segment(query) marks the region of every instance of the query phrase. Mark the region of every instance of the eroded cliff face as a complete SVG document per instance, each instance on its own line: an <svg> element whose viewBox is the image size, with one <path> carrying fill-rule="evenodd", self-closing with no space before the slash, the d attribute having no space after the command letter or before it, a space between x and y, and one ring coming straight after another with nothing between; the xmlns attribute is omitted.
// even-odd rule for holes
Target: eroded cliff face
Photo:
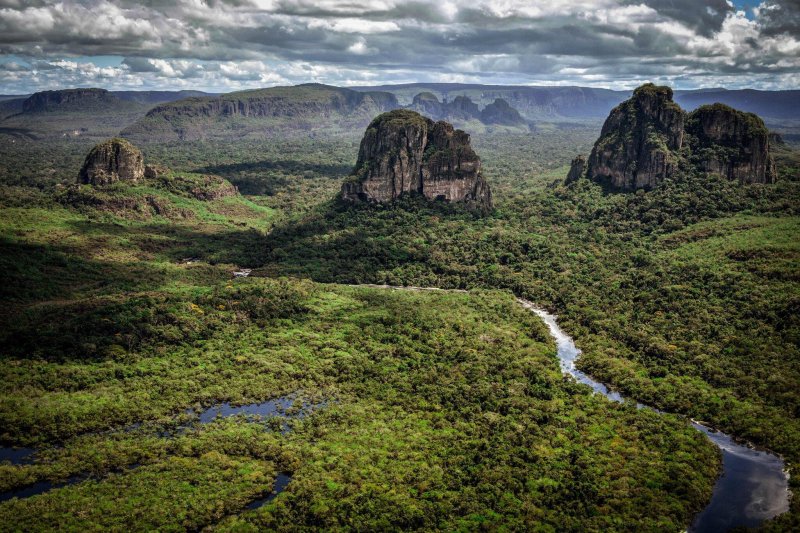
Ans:
<svg viewBox="0 0 800 533"><path fill-rule="evenodd" d="M361 142L357 163L351 178L342 186L342 198L346 200L385 203L394 201L404 194L419 194L430 200L468 203L484 209L491 209L491 195L490 188L481 174L481 161L469 144L469 135L443 121L435 122L412 111L406 110L397 110L377 116L369 125Z"/></svg>
<svg viewBox="0 0 800 533"><path fill-rule="evenodd" d="M130 181L135 182L144 178L145 174L145 167L142 154L140 150L124 139L114 138L97 145L89 152L79 173L79 182L96 185L104 185L120 181Z"/></svg>
<svg viewBox="0 0 800 533"><path fill-rule="evenodd" d="M678 158L676 154L683 144L685 114L674 101L671 88L646 84L635 90L632 98L614 108L603 126L600 137L595 144L587 164L587 174L589 178L620 190L651 189L672 175L677 168Z"/></svg>
<svg viewBox="0 0 800 533"><path fill-rule="evenodd" d="M714 104L700 107L688 115L686 132L692 152L691 160L700 170L717 173L743 183L774 183L776 176L775 163L769 152L770 142L770 134L763 121L755 114L738 111L723 104Z"/></svg>

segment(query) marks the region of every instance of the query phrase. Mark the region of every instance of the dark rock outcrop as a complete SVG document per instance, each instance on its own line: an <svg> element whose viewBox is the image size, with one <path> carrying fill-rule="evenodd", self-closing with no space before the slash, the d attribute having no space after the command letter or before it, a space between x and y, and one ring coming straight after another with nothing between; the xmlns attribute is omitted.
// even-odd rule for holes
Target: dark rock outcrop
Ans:
<svg viewBox="0 0 800 533"><path fill-rule="evenodd" d="M692 153L691 160L700 170L717 173L742 183L774 183L776 176L775 164L769 152L770 134L763 121L755 114L738 111L724 104L714 104L700 107L688 115L686 129Z"/></svg>
<svg viewBox="0 0 800 533"><path fill-rule="evenodd" d="M578 155L572 160L570 169L566 179L566 183L571 183L576 181L583 177L586 171L587 162L585 157L582 155Z"/></svg>
<svg viewBox="0 0 800 533"><path fill-rule="evenodd" d="M635 90L632 98L616 107L605 122L588 160L586 174L588 178L619 190L651 189L677 173L679 165L691 171L712 172L743 183L773 183L776 178L775 164L770 152L770 135L763 121L756 115L739 111L719 103L700 107L688 115L673 101L671 88L646 84ZM574 162L567 181L574 181L579 174Z"/></svg>
<svg viewBox="0 0 800 533"><path fill-rule="evenodd" d="M677 167L678 159L676 152L681 148L683 141L685 114L674 101L671 88L646 84L635 90L632 98L614 108L602 127L600 137L595 144L588 161L587 174L589 178L622 190L651 189L673 174Z"/></svg>
<svg viewBox="0 0 800 533"><path fill-rule="evenodd" d="M488 105L481 111L480 116L481 121L485 124L493 124L513 126L525 125L525 121L517 110L510 106L507 101L501 98L497 98L493 103Z"/></svg>
<svg viewBox="0 0 800 533"><path fill-rule="evenodd" d="M443 121L435 122L411 110L397 110L379 115L369 125L361 142L357 164L349 180L342 186L342 198L346 200L385 203L391 202L406 194L419 194L430 200L440 200L450 202L464 202L485 209L491 208L491 197L490 188L481 174L481 162L471 147L468 134Z"/></svg>
<svg viewBox="0 0 800 533"><path fill-rule="evenodd" d="M96 185L104 185L120 181L130 181L135 182L145 177L145 168L141 151L124 139L115 138L96 145L89 153L79 173L79 182Z"/></svg>

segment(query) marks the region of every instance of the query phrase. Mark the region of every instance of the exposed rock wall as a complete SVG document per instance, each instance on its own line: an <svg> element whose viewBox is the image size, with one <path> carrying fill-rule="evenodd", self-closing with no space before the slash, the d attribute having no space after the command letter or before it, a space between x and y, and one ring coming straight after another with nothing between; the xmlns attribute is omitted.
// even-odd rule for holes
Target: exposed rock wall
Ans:
<svg viewBox="0 0 800 533"><path fill-rule="evenodd" d="M120 181L130 181L135 182L144 178L145 174L145 168L141 151L124 139L115 138L97 145L89 152L79 173L79 182L96 185L104 185Z"/></svg>
<svg viewBox="0 0 800 533"><path fill-rule="evenodd" d="M450 202L466 202L487 209L491 207L491 191L481 174L481 161L469 144L469 135L445 122L435 122L412 111L406 110L396 110L379 116L369 125L361 142L357 163L352 176L342 187L342 196L344 200L386 203L394 201L404 194L419 194L431 200L440 200Z"/></svg>
<svg viewBox="0 0 800 533"><path fill-rule="evenodd" d="M719 174L742 183L774 183L776 176L775 163L769 152L770 142L770 134L763 121L755 114L738 111L723 104L714 104L700 107L688 115L687 132L692 150L692 161L702 170Z"/></svg>
<svg viewBox="0 0 800 533"><path fill-rule="evenodd" d="M566 179L566 183L570 183L574 182L583 177L586 171L587 162L585 157L583 155L579 155L572 160L570 169Z"/></svg>
<svg viewBox="0 0 800 533"><path fill-rule="evenodd" d="M635 90L632 98L614 108L602 127L601 134L592 151L588 161L588 176L592 179L622 190L648 189L656 186L676 170L678 161L675 152L680 150L683 141L685 114L672 100L673 94L670 88L647 84Z"/></svg>

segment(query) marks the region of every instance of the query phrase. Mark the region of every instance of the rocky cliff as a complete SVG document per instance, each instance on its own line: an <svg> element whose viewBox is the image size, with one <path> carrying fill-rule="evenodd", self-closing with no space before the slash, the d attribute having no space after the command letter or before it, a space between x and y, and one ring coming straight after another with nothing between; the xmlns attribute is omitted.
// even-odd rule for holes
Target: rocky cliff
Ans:
<svg viewBox="0 0 800 533"><path fill-rule="evenodd" d="M708 172L713 172L744 183L773 183L776 178L775 164L769 153L770 141L770 134L763 121L755 114L738 111L724 104L714 104L700 107L688 115L686 129L688 142L691 149L691 159L699 169Z"/></svg>
<svg viewBox="0 0 800 533"><path fill-rule="evenodd" d="M587 163L588 177L621 190L649 189L657 185L676 170L678 161L676 153L681 148L683 140L685 115L678 105L673 102L673 94L670 88L646 84L635 90L632 98L614 108L602 127L600 138L596 142Z"/></svg>
<svg viewBox="0 0 800 533"><path fill-rule="evenodd" d="M369 125L361 142L357 163L352 175L342 188L342 198L346 200L385 203L391 202L406 194L419 194L430 200L440 200L450 202L464 202L485 209L491 208L491 197L490 188L481 174L481 162L471 147L468 134L443 121L435 122L411 110L397 110L377 116Z"/></svg>
<svg viewBox="0 0 800 533"><path fill-rule="evenodd" d="M142 154L140 150L124 139L115 138L94 146L88 154L80 171L78 181L82 183L97 185L104 185L120 181L130 181L135 182L145 177L145 167Z"/></svg>
<svg viewBox="0 0 800 533"><path fill-rule="evenodd" d="M769 133L762 120L755 115L738 111L722 104L703 106L688 115L674 102L671 88L646 84L635 90L632 98L622 103L613 110L604 124L587 163L586 175L590 179L619 190L651 189L677 173L680 165L685 163L688 169L700 172L713 172L744 183L772 183L775 178L775 164L769 152ZM573 166L568 179L574 179L577 172Z"/></svg>

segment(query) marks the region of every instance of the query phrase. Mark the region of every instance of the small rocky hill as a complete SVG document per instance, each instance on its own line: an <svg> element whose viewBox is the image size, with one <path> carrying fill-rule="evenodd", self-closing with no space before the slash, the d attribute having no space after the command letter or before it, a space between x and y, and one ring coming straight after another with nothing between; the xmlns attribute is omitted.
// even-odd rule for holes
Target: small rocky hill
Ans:
<svg viewBox="0 0 800 533"><path fill-rule="evenodd" d="M632 97L612 110L602 129L583 170L583 160L574 160L567 180L572 181L585 174L588 178L617 190L651 189L667 179L676 175L683 164L699 172L715 172L744 183L772 183L775 178L774 162L769 152L769 134L762 120L755 115L738 111L721 104L703 106L688 115L673 100L673 93L670 88L646 84L635 90Z"/></svg>
<svg viewBox="0 0 800 533"><path fill-rule="evenodd" d="M614 108L602 128L600 137L595 144L588 161L588 172L591 179L607 183L616 189L631 190L653 187L671 175L677 168L678 159L675 153L682 147L685 114L674 101L671 88L647 84L635 90L632 98Z"/></svg>
<svg viewBox="0 0 800 533"><path fill-rule="evenodd" d="M378 116L370 123L361 142L357 163L352 175L342 188L342 198L347 201L359 202L390 203L407 194L419 194L430 200L439 200L449 202L463 202L484 209L491 209L491 194L489 186L481 174L481 161L470 145L469 135L444 121L435 122L411 110L396 110Z"/></svg>
<svg viewBox="0 0 800 533"><path fill-rule="evenodd" d="M143 156L140 150L124 139L115 138L99 144L91 149L80 171L78 181L82 183L96 185L105 185L121 181L137 182L145 177L145 168Z"/></svg>
<svg viewBox="0 0 800 533"><path fill-rule="evenodd" d="M480 113L480 120L485 124L494 124L512 126L517 126L524 125L526 122L517 110L510 106L508 102L501 98L497 98L494 102L486 106Z"/></svg>

